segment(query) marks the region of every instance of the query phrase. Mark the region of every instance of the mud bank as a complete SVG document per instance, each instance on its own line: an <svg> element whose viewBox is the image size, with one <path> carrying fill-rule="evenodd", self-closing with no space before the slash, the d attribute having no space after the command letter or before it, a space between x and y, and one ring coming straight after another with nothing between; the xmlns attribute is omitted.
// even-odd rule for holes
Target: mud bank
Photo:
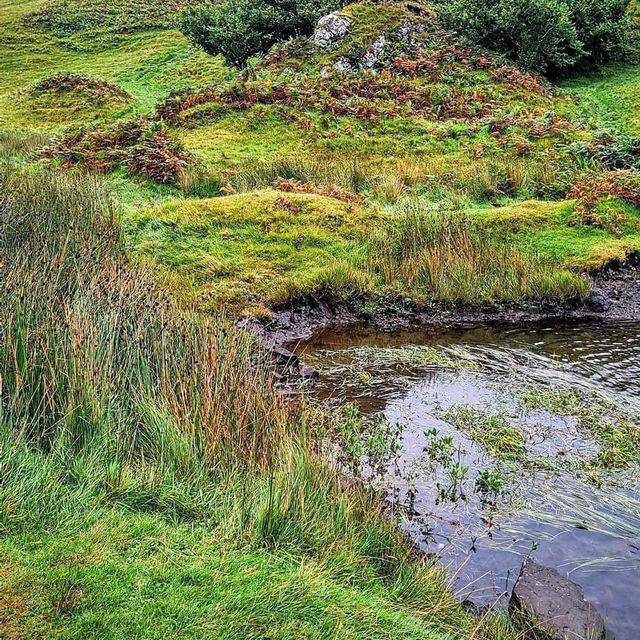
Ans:
<svg viewBox="0 0 640 640"><path fill-rule="evenodd" d="M512 325L557 320L593 320L597 319L640 320L640 254L634 254L624 263L613 263L595 273L590 274L593 284L591 295L586 301L569 301L564 304L536 303L483 305L451 305L435 304L419 308L406 304L399 305L381 304L373 311L354 304L323 299L311 299L289 308L276 310L268 320L246 319L239 325L257 335L272 354L278 367L286 369L289 375L307 378L316 375L313 371L306 368L290 350L299 341L307 340L316 333L325 329L354 325L363 325L385 332L422 327L466 328L481 325Z"/></svg>

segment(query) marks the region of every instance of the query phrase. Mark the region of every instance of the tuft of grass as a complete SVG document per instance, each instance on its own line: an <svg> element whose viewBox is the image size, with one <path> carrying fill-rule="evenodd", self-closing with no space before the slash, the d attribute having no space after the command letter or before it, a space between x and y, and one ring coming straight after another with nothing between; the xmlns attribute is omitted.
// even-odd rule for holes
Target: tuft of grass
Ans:
<svg viewBox="0 0 640 640"><path fill-rule="evenodd" d="M392 219L371 243L368 261L369 269L380 277L386 288L419 301L435 301L458 303L579 298L584 297L590 288L587 281L534 255L522 252L517 245L506 238L493 235L488 229L479 227L470 218L456 214L444 215L425 214L411 210Z"/></svg>
<svg viewBox="0 0 640 640"><path fill-rule="evenodd" d="M522 432L511 425L507 417L502 414L487 414L482 411L463 405L459 405L454 407L446 413L445 419L477 442L494 457L499 460L522 461L526 460L525 438Z"/></svg>

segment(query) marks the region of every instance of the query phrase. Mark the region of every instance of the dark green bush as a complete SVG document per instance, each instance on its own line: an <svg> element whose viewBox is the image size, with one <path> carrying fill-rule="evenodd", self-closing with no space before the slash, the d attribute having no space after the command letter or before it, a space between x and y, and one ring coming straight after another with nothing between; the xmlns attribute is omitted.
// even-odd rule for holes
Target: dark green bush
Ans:
<svg viewBox="0 0 640 640"><path fill-rule="evenodd" d="M449 28L454 29L475 43L504 54L524 68L547 73L553 75L565 69L593 67L622 56L628 47L631 27L626 11L629 0L454 0L440 4L440 15Z"/></svg>
<svg viewBox="0 0 640 640"><path fill-rule="evenodd" d="M196 45L213 55L221 54L229 64L236 66L244 66L250 57L266 52L276 43L293 37L311 34L318 18L339 8L343 3L339 0L223 0L216 2L206 0L201 3L189 6L182 11L179 17L179 25L184 34Z"/></svg>

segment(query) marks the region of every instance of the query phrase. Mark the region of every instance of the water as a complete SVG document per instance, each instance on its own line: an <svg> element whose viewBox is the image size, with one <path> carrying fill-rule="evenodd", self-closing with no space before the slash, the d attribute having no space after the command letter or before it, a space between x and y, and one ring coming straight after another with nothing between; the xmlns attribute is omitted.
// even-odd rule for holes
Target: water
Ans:
<svg viewBox="0 0 640 640"><path fill-rule="evenodd" d="M541 564L555 568L575 581L603 615L610 635L618 640L638 640L640 621L640 471L634 463L607 464L609 450L598 432L585 426L591 418L636 429L640 408L640 326L636 323L575 324L441 330L436 328L385 334L364 328L323 331L295 349L305 362L322 373L312 393L330 402L356 404L364 414L382 416L399 430L399 452L377 471L365 466L364 474L379 487L402 516L403 526L421 548L447 566L458 594L480 606L502 607L527 554ZM484 472L498 479L499 489L490 491L479 480ZM504 438L486 439L493 432L516 436L512 451Z"/></svg>

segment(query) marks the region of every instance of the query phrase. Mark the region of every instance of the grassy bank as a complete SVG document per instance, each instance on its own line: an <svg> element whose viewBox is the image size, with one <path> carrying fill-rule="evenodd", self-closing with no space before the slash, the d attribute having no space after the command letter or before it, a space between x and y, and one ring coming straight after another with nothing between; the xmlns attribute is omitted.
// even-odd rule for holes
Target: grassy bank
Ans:
<svg viewBox="0 0 640 640"><path fill-rule="evenodd" d="M413 559L393 520L383 516L376 498L365 489L346 485L318 454L317 432L323 417L303 402L285 402L276 392L254 342L225 321L178 309L159 292L145 271L128 263L108 195L99 181L76 175L29 174L3 169L0 202L1 258L0 363L3 386L0 420L0 555L2 559L0 615L10 638L119 638L202 637L210 633L222 638L326 638L330 637L421 638L513 637L500 620L483 630L467 618L446 588L443 571Z"/></svg>

